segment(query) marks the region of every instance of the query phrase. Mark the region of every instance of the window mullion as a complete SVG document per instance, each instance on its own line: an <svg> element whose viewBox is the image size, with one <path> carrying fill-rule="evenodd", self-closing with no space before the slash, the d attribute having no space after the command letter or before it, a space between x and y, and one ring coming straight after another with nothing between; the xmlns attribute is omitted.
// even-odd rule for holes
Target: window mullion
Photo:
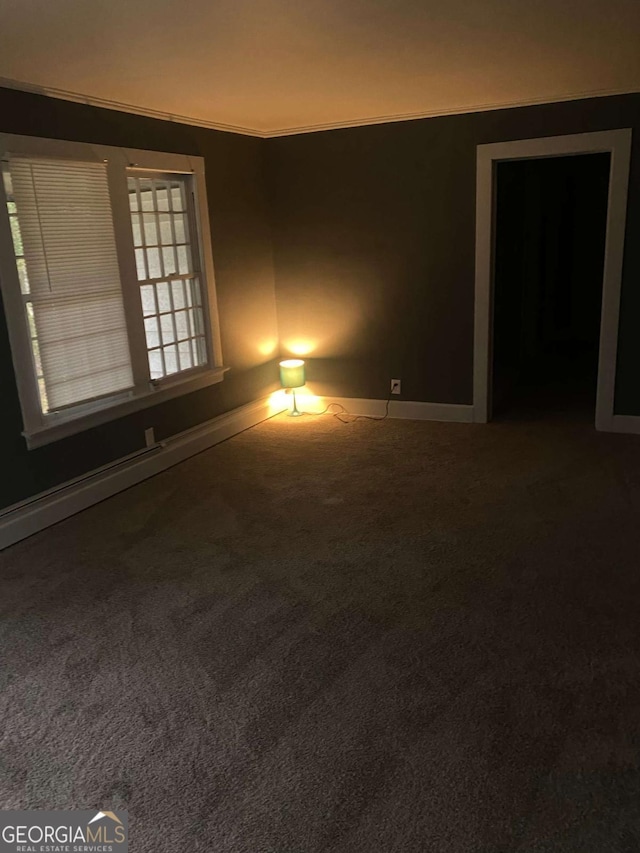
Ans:
<svg viewBox="0 0 640 853"><path fill-rule="evenodd" d="M194 343L195 327L195 323L193 319L194 315L193 300L188 297L187 292L187 284L185 280L182 281L183 301L186 308L185 314L187 319L188 337L191 360L192 364L198 363L196 356L197 355ZM188 287L191 293L191 286Z"/></svg>
<svg viewBox="0 0 640 853"><path fill-rule="evenodd" d="M109 160L107 170L116 244L129 343L135 389L148 390L150 382L150 376L140 290L136 264L126 170L119 164ZM141 229L145 228L141 215Z"/></svg>
<svg viewBox="0 0 640 853"><path fill-rule="evenodd" d="M153 211L156 225L156 239L158 258L158 264L162 276L162 280L166 280L166 273L162 248L161 227L158 205L155 181L152 184Z"/></svg>
<svg viewBox="0 0 640 853"><path fill-rule="evenodd" d="M146 279L150 279L147 247L146 232L144 219L145 213L142 202L142 195L140 189L140 182L139 178L135 178L135 184L138 209L138 213L137 213L139 221L141 245L140 249L145 270ZM127 186L129 192L128 182L127 180ZM136 266L136 275L137 273L137 264Z"/></svg>
<svg viewBox="0 0 640 853"><path fill-rule="evenodd" d="M169 214L169 219L171 231L172 244L174 259L175 274L179 274L179 265L177 247L177 243L173 205L173 192L170 180L167 183L167 190ZM181 192L184 192L184 185L181 185Z"/></svg>
<svg viewBox="0 0 640 853"><path fill-rule="evenodd" d="M170 305L170 314L172 322L172 326L174 338L174 342L176 346L176 352L177 350L178 336L176 320L175 314L176 312L175 304L173 296L173 291L172 282L168 281L168 286Z"/></svg>

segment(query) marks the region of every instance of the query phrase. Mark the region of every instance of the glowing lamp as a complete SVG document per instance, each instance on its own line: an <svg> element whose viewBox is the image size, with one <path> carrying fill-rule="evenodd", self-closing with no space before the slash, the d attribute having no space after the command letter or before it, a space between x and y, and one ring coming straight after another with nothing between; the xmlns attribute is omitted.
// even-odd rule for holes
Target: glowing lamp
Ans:
<svg viewBox="0 0 640 853"><path fill-rule="evenodd" d="M298 359L289 359L280 362L280 381L283 388L292 389L293 399L293 406L291 410L288 414L295 417L300 416L301 412L297 408L296 402L295 389L304 386L305 382L305 364L304 360Z"/></svg>

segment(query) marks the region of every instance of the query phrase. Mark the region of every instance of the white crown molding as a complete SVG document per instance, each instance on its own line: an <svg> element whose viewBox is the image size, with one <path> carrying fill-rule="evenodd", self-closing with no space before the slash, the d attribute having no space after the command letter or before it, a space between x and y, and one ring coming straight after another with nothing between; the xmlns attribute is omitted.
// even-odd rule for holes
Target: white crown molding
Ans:
<svg viewBox="0 0 640 853"><path fill-rule="evenodd" d="M458 106L447 109L440 109L413 113L379 116L358 119L347 121L279 129L267 132L261 135L267 138L273 138L346 128L369 126L380 124L400 122L454 115L473 113L566 102L591 98L640 93L637 88L621 88L579 92L563 95L549 96L505 102L500 102L475 105Z"/></svg>
<svg viewBox="0 0 640 853"><path fill-rule="evenodd" d="M637 87L627 87L586 91L505 102L455 106L449 109L424 110L419 112L363 117L351 120L268 130L268 131L210 121L188 116L146 108L113 100L105 99L84 94L0 77L0 87L12 89L101 108L192 126L216 130L265 139L340 129L408 121L452 115L457 115L573 101L591 98L640 93Z"/></svg>
<svg viewBox="0 0 640 853"><path fill-rule="evenodd" d="M245 127L203 120L194 117L156 110L117 101L91 96L85 94L29 83L8 78L0 77L0 87L83 104L90 106L113 110L160 120L173 122L190 126L200 127L256 137L265 137L262 132Z"/></svg>

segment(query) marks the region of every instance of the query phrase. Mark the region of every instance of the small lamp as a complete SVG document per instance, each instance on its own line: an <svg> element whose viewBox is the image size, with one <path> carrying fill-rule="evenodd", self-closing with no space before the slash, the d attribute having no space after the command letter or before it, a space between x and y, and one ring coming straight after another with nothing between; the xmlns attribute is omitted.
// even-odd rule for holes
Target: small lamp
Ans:
<svg viewBox="0 0 640 853"><path fill-rule="evenodd" d="M302 414L297 408L296 402L295 389L304 386L305 382L305 362L300 359L289 359L280 362L280 380L282 388L291 388L293 395L293 408L288 412L289 416L297 417Z"/></svg>

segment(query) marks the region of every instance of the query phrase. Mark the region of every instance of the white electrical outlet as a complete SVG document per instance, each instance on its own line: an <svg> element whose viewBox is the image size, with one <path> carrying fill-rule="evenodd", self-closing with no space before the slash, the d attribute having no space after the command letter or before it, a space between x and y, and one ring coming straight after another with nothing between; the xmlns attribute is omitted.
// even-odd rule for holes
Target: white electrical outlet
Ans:
<svg viewBox="0 0 640 853"><path fill-rule="evenodd" d="M401 379L391 379L391 394L400 395L401 393Z"/></svg>

